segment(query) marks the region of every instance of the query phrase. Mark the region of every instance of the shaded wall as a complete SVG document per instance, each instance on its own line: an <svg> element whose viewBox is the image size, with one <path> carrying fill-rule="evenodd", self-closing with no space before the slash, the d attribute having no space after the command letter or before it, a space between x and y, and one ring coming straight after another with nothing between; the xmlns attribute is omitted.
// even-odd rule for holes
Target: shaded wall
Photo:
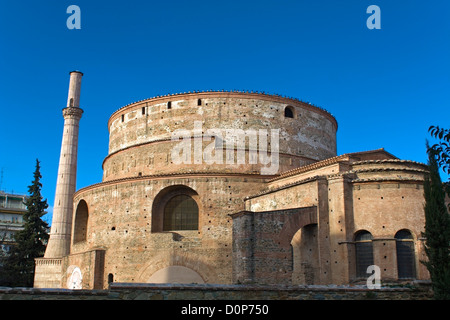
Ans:
<svg viewBox="0 0 450 320"><path fill-rule="evenodd" d="M244 211L231 215L233 219L233 283L281 283L286 284L291 283L294 263L293 262L293 254L291 242L294 236L302 227L313 224L317 224L317 207L294 208L293 209L258 212ZM318 263L313 268L319 268Z"/></svg>

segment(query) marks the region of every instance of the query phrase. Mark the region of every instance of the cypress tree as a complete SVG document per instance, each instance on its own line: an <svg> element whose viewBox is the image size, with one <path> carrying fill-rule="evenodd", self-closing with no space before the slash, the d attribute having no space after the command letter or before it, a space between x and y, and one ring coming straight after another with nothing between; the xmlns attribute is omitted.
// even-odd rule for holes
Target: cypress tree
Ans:
<svg viewBox="0 0 450 320"><path fill-rule="evenodd" d="M16 244L12 249L9 256L6 260L2 271L3 285L32 287L33 285L35 264L33 259L44 256L47 241L49 237L48 232L48 224L41 219L48 207L47 200L43 200L41 193L42 184L40 182L41 177L40 170L40 162L36 158L36 168L34 174L34 179L28 189L29 195L26 199L25 203L27 210L23 217L24 223L24 229L16 233L15 238Z"/></svg>
<svg viewBox="0 0 450 320"><path fill-rule="evenodd" d="M429 172L424 182L424 190L425 204L424 208L426 221L423 235L426 239L425 250L429 261L423 261L430 274L435 299L450 299L450 217L445 202L445 193L439 173L436 151L431 148L427 145Z"/></svg>

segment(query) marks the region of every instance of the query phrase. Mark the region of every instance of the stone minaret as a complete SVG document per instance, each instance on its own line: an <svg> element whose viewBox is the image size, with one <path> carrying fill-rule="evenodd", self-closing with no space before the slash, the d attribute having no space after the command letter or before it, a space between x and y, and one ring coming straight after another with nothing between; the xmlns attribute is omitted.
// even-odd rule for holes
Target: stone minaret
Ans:
<svg viewBox="0 0 450 320"><path fill-rule="evenodd" d="M67 107L63 109L64 125L62 142L59 165L53 212L52 223L50 235L44 258L60 258L69 254L72 228L73 204L73 195L76 189L77 156L79 124L83 111L79 108L81 81L83 74L77 70L70 73L70 80L68 96Z"/></svg>

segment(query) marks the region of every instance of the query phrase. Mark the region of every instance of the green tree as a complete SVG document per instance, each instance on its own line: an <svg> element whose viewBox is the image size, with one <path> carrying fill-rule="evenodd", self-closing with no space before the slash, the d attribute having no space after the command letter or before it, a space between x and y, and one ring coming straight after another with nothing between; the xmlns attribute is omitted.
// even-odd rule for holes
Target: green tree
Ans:
<svg viewBox="0 0 450 320"><path fill-rule="evenodd" d="M450 174L450 129L445 129L438 126L430 126L429 129L431 136L440 140L438 143L437 143L430 147L436 152L437 162L441 167L443 171Z"/></svg>
<svg viewBox="0 0 450 320"><path fill-rule="evenodd" d="M431 147L436 153L438 165L440 165L442 169L445 173L450 174L450 129L445 129L438 126L429 126L429 132L434 138L439 139L439 142L431 146ZM450 178L444 185L446 189L447 194L450 196ZM449 208L450 211L450 205Z"/></svg>
<svg viewBox="0 0 450 320"><path fill-rule="evenodd" d="M424 182L424 190L425 204L424 208L425 214L425 231L422 235L426 238L425 247L425 251L429 260L423 262L430 273L435 299L450 299L450 218L445 201L445 194L442 182L439 173L438 157L437 152L434 148L429 147L427 142L429 173Z"/></svg>
<svg viewBox="0 0 450 320"><path fill-rule="evenodd" d="M27 210L23 217L24 223L24 229L16 233L15 238L16 244L12 249L9 256L6 260L2 271L3 285L14 286L24 286L29 287L33 286L35 263L33 259L44 256L47 241L49 237L48 232L48 224L41 219L48 207L47 200L43 200L41 193L42 184L40 182L41 177L40 170L40 162L36 158L36 168L34 174L34 179L28 189L29 195L26 199L25 203Z"/></svg>

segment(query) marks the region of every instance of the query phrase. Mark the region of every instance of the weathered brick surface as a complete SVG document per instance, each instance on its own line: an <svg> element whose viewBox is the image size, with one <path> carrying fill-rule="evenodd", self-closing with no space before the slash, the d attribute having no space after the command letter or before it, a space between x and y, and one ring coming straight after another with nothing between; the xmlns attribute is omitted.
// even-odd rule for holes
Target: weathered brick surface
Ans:
<svg viewBox="0 0 450 320"><path fill-rule="evenodd" d="M191 177L187 178L157 179L143 179L130 182L115 183L87 189L77 193L75 200L76 204L81 198L89 204L89 216L88 235L86 241L72 245L72 254L99 247L105 248L105 282L108 274L113 274L115 280L125 282L146 282L155 271L171 265L182 265L191 268L202 276L205 282L220 283L231 283L231 247L231 219L227 214L240 210L243 206L243 201L233 195L249 193L260 185L260 179L246 178L245 183L242 178L226 177ZM190 187L200 195L199 204L199 230L193 231L152 232L152 215L155 210L153 201L164 188L180 185Z"/></svg>
<svg viewBox="0 0 450 320"><path fill-rule="evenodd" d="M241 283L290 283L293 270L293 258L291 244L291 240L299 229L307 225L317 223L317 207L307 207L299 209L290 209L274 211L258 212L253 212L245 211L232 215L233 219L233 256L237 258L233 259L235 272L234 276L234 282Z"/></svg>
<svg viewBox="0 0 450 320"><path fill-rule="evenodd" d="M249 164L249 142L246 138L246 165L225 164L226 156L223 152L224 165L208 164L204 161L198 164L194 163L194 138L203 140L203 149L216 140L208 135L208 129L233 129L258 131L263 130L269 134L268 143L272 143L270 129L279 129L279 150L280 172L331 157L336 155L336 137L337 123L331 115L322 110L298 101L263 95L225 92L210 93L186 94L146 100L124 107L112 115L109 122L110 137L109 154L103 163L104 181L141 175L163 174L198 171L214 173L221 172L246 173L260 173L261 163ZM188 165L175 165L170 152L179 141L171 141L172 135L177 130L188 131L183 136L192 136L192 162ZM296 109L295 115L293 119L284 117L284 108L289 105ZM195 131L195 121L200 121L202 132ZM171 109L166 105L171 102ZM199 98L202 105L198 106ZM269 152L271 147L267 145ZM225 139L227 134L223 133Z"/></svg>
<svg viewBox="0 0 450 320"><path fill-rule="evenodd" d="M246 158L245 164L226 163L226 151L222 152L224 164L194 163L194 143L201 143L202 150L215 141L209 134L208 128L221 130L234 129L260 131L269 133L268 142L273 143L270 139L271 129L279 129L280 168L276 173L335 156L337 122L328 112L297 100L261 94L224 92L205 92L153 98L128 105L113 114L108 123L110 133L109 154L103 162L103 182L78 191L74 198L75 209L82 200L87 204L88 212L87 226L79 227L87 219L74 217L74 230L86 233L85 239L78 234L74 235L69 260L75 261L85 253L100 247L104 250L104 260L103 287L107 286L108 276L113 275L114 281L127 282L145 282L157 271L172 265L186 266L196 272L208 283L232 283L232 218L228 215L243 210L245 197L263 190L266 180L277 175L267 176L261 174L262 163L250 164L249 154L252 149L248 139L244 146ZM160 223L164 198L160 196L177 187L190 188L199 207L199 231L161 232ZM177 129L188 130L192 149L191 164L174 164L171 152L179 141L171 141L172 133ZM286 118L283 111L287 105L294 109L294 118ZM194 121L201 121L202 132L195 131ZM92 288L92 284L87 276L82 285L86 288ZM79 261L89 272L89 262ZM237 146L233 149L235 158L240 150Z"/></svg>
<svg viewBox="0 0 450 320"><path fill-rule="evenodd" d="M294 264L291 272L287 271L285 279L279 278L276 267L281 262L276 259L278 250L272 250L274 259L268 259L254 263L253 269L264 268L273 270L273 274L266 274L254 277L252 281L258 283L277 278L279 283L305 283L309 268L314 270L315 283L345 284L357 280L356 275L354 242L356 233L362 230L369 231L373 237L374 264L380 267L381 278L387 280L398 280L395 233L404 229L411 231L414 238L415 263L417 279L429 279L429 273L420 261L426 259L423 240L421 236L425 223L423 209L423 181L426 168L423 164L389 158L374 160L352 161L352 157L336 157L334 161L314 164L312 170L301 170L296 174L286 174L272 180L265 191L246 200L246 210L254 213L314 206L318 208L318 240L310 249L318 254L312 259L302 257L302 262ZM267 246L266 255L270 253L271 249L267 238L254 237L246 240L254 248ZM308 247L305 241L295 241L289 233L282 241L292 241L293 251L304 251ZM238 235L245 226L240 221L233 221L234 232ZM260 231L254 222L255 230ZM236 220L242 219L236 216Z"/></svg>
<svg viewBox="0 0 450 320"><path fill-rule="evenodd" d="M312 284L347 284L356 280L355 235L359 230L367 230L373 235L374 263L381 267L382 280L398 280L394 236L397 231L407 229L413 233L416 257L417 279L428 279L428 274L418 260L424 259L422 232L424 224L423 205L423 178L427 166L410 161L401 161L382 149L336 156L336 138L337 122L328 112L297 100L255 93L229 92L204 92L173 95L148 99L125 106L114 113L108 123L110 135L109 152L103 163L103 182L78 190L74 196L74 213L70 255L63 257L61 265L61 287L66 285L68 268L78 266L84 274L82 288L108 288L108 282L146 283L157 273L177 266L179 270L189 269L201 282L219 284L243 283ZM249 160L253 150L249 140L241 147L234 147L232 153L222 152L224 164L208 163L203 159L195 163L195 145L203 150L220 142L220 135L212 135L210 129L266 130L279 129L279 171L269 175L261 174L264 166L260 160L252 165ZM188 194L199 207L199 230L162 232L162 220L165 204L174 194ZM171 153L180 142L171 140L174 130L183 130L191 149L191 163L175 163ZM135 287L130 294L135 298L140 295L147 298L181 298L184 288L156 294L144 290L138 294ZM223 289L223 297L249 297L245 290ZM198 287L191 290L199 298L214 294L206 287ZM244 151L245 163L235 164L237 153ZM288 107L293 109L293 118L286 118L283 111ZM297 293L296 298L315 298L309 293ZM201 132L195 132L195 121L201 124ZM131 298L126 295L121 287L121 298ZM227 156L235 160L227 164ZM269 292L275 298L280 293Z"/></svg>

